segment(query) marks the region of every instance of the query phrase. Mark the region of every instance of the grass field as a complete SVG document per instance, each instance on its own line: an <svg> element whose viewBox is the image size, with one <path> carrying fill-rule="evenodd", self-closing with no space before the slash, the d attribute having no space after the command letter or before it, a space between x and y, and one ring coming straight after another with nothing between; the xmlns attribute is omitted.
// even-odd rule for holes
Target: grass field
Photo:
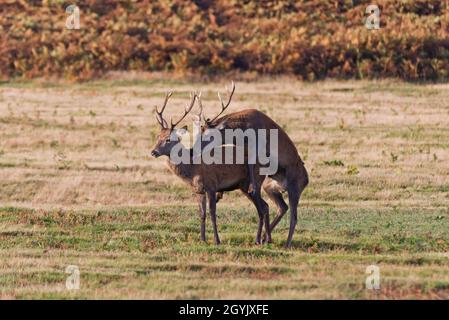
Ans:
<svg viewBox="0 0 449 320"><path fill-rule="evenodd" d="M208 219L208 244L200 243L197 207L190 190L166 169L165 160L149 158L149 152L158 131L152 112L154 105L160 104L166 89L174 89L176 93L167 109L168 116L183 107L190 89L202 89L206 114L210 115L219 109L215 91L223 89L225 83L193 83L170 80L108 80L77 84L34 82L4 82L0 84L0 298L275 298L345 298L354 299L449 298L449 84L418 85L393 81L367 81L302 83L292 79L281 78L238 83L231 110L255 107L266 113L284 127L296 144L310 174L310 183L300 202L299 222L292 250L281 247L287 238L288 216L273 233L274 243L268 246L253 245L257 224L257 214L249 202L237 192L227 193L218 206L219 230L223 245L215 247ZM374 264L380 267L381 287L378 291L365 289L366 267ZM68 291L65 286L67 265L78 265L80 272L80 290Z"/></svg>

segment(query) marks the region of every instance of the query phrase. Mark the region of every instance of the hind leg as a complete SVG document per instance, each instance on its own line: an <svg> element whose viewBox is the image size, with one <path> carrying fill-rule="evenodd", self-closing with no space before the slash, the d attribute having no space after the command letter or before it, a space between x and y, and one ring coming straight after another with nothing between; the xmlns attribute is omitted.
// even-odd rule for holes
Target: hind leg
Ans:
<svg viewBox="0 0 449 320"><path fill-rule="evenodd" d="M277 225L283 217L288 210L288 206L285 202L284 200L281 192L273 190L269 190L271 191L267 193L271 200L273 200L278 208L278 214L275 218L270 225L270 230L273 231L273 230Z"/></svg>
<svg viewBox="0 0 449 320"><path fill-rule="evenodd" d="M302 164L296 171L298 173L295 177L293 174L289 175L287 171L287 177L291 177L290 178L287 185L287 189L289 198L290 214L290 224L289 233L286 245L286 247L290 247L297 222L297 209L301 194L309 182L308 174L307 171Z"/></svg>
<svg viewBox="0 0 449 320"><path fill-rule="evenodd" d="M269 219L269 207L267 203L263 199L261 196L261 187L266 177L259 174L258 173L254 180L253 191L250 195L255 199L256 203L258 203L262 217L265 227L265 231L264 242L270 243L272 242L271 235L271 231ZM261 241L261 233L258 234L260 243ZM258 165L254 166L258 169Z"/></svg>
<svg viewBox="0 0 449 320"><path fill-rule="evenodd" d="M261 192L261 188L264 182L266 177L259 172L260 168L258 164L254 165L249 165L250 168L249 173L250 176L249 179L253 189L249 191L247 195L256 206L258 211L259 217L259 227L256 239L256 243L260 243L263 241L261 240L263 224L265 226L267 237L263 236L265 241L265 237L268 243L271 243L271 233L269 219L269 207L267 203L262 199Z"/></svg>
<svg viewBox="0 0 449 320"><path fill-rule="evenodd" d="M216 203L217 203L223 198L224 192L216 192Z"/></svg>
<svg viewBox="0 0 449 320"><path fill-rule="evenodd" d="M261 198L263 214L265 226L265 232L264 237L263 239L265 243L272 243L271 232L270 224L269 219L269 207L267 203L262 199Z"/></svg>
<svg viewBox="0 0 449 320"><path fill-rule="evenodd" d="M254 194L247 192L247 190L242 189L242 191L245 195L255 206L257 210L259 219L258 229L256 237L256 244L261 244L261 238L263 227L265 222L265 229L268 230L267 242L271 242L271 235L269 223L269 209L268 204L259 196L258 198L257 194L260 194L260 190Z"/></svg>
<svg viewBox="0 0 449 320"><path fill-rule="evenodd" d="M288 210L288 206L285 202L283 198L282 193L275 188L269 187L271 186L265 186L264 184L264 190L272 201L275 203L278 209L277 215L274 219L270 225L270 232L272 232ZM265 239L265 234L264 236L264 241Z"/></svg>
<svg viewBox="0 0 449 320"><path fill-rule="evenodd" d="M257 211L259 220L258 223L258 228L256 236L256 244L261 244L261 236L263 228L264 218L264 211L261 206L261 201L257 200L253 195L249 193L245 190L242 190L243 192L248 198L255 206ZM262 200L261 198L262 202L266 202Z"/></svg>
<svg viewBox="0 0 449 320"><path fill-rule="evenodd" d="M250 183L248 191L250 194L254 196L256 192L256 187L257 189L255 178L255 171L254 173L255 165L253 164L249 164L248 167L248 172Z"/></svg>
<svg viewBox="0 0 449 320"><path fill-rule="evenodd" d="M299 189L296 183L292 183L288 185L288 193L290 209L290 224L288 237L286 245L288 249L291 245L295 228L297 223L297 208L299 201L300 196Z"/></svg>
<svg viewBox="0 0 449 320"><path fill-rule="evenodd" d="M256 236L256 244L261 244L261 236L263 229L264 214L261 205L262 205L260 199L257 199L257 197L253 195L249 194L249 197L252 198L253 201L257 209L259 219L258 224L258 228Z"/></svg>

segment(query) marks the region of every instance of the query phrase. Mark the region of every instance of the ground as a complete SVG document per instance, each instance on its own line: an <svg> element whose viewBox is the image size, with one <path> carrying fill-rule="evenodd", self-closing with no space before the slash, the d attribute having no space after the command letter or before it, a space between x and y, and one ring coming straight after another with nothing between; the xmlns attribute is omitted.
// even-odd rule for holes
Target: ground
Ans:
<svg viewBox="0 0 449 320"><path fill-rule="evenodd" d="M310 175L310 183L303 194L299 208L299 221L292 249L284 249L289 220L287 215L273 234L274 244L261 246L254 244L257 221L256 209L237 192L227 193L218 205L218 225L223 244L215 247L208 219L208 244L200 241L198 208L190 190L166 169L165 160L148 157L158 129L153 114L153 107L162 103L165 90L172 89L176 92L167 108L167 115L178 115L188 100L188 91L202 88L206 114L211 115L220 109L215 91L223 91L226 81L205 83L162 79L138 80L106 80L77 84L41 81L0 82L0 298L247 298L251 299L342 298L356 299L413 298L449 298L449 84L414 84L395 81L332 81L305 83L283 77L246 82L238 81L230 112L245 108L259 108L282 126L294 141ZM65 269L75 264L80 270L80 290L67 290ZM371 265L379 266L380 290L365 289L366 269Z"/></svg>

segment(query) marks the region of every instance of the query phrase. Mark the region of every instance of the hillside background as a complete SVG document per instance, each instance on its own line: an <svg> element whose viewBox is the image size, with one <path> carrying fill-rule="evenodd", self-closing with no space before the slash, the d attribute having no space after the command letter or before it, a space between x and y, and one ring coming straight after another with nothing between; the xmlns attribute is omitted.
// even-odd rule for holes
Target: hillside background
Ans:
<svg viewBox="0 0 449 320"><path fill-rule="evenodd" d="M326 78L367 78L394 77L409 80L444 80L448 78L449 66L449 1L388 1L380 0L298 1L294 0L274 1L197 0L193 1L176 0L168 1L103 1L91 0L75 2L81 8L81 30L69 30L65 28L66 17L65 8L73 2L65 1L39 1L5 0L0 3L0 79L48 77L59 77L75 80L84 80L100 77L109 71L167 71L181 76L188 75L210 76L238 72L272 75L287 74L306 80L314 80ZM381 30L369 30L364 27L365 9L372 2L381 8Z"/></svg>

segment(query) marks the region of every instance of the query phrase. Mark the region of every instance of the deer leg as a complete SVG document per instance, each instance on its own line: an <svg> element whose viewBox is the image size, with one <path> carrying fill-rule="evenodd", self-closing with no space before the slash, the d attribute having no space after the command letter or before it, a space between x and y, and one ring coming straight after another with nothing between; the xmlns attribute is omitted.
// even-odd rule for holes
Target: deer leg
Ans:
<svg viewBox="0 0 449 320"><path fill-rule="evenodd" d="M264 213L262 200L264 202L262 198L260 196L260 190L258 193L255 189L253 192L255 192L250 196L254 197L258 213L259 219L258 230L256 236L256 244L262 244L261 237L263 229L264 219L265 214Z"/></svg>
<svg viewBox="0 0 449 320"><path fill-rule="evenodd" d="M249 189L248 187L248 192L254 196L256 192L257 187L256 184L254 173L254 164L249 164L248 167L248 171L250 182Z"/></svg>
<svg viewBox="0 0 449 320"><path fill-rule="evenodd" d="M261 239L264 223L265 220L266 231L267 230L269 231L269 208L267 203L261 198L260 194L260 186L256 191L254 195L242 189L245 195L256 207L259 218L258 230L256 236L256 244L260 244L262 243ZM266 238L271 242L271 232L268 231L269 237Z"/></svg>
<svg viewBox="0 0 449 320"><path fill-rule="evenodd" d="M285 246L288 248L292 245L291 244L294 232L297 222L297 207L299 202L300 194L300 193L297 182L293 182L295 183L289 183L288 188L288 192L290 211L290 225L288 237L287 242Z"/></svg>
<svg viewBox="0 0 449 320"><path fill-rule="evenodd" d="M255 206L256 207L259 219L258 230L256 235L256 239L255 243L257 244L261 244L261 235L263 227L263 213L260 206L260 201L257 200L256 197L249 193L245 190L242 190L243 192L248 198Z"/></svg>
<svg viewBox="0 0 449 320"><path fill-rule="evenodd" d="M218 203L223 197L224 192L216 192L216 202Z"/></svg>
<svg viewBox="0 0 449 320"><path fill-rule="evenodd" d="M280 192L274 192L270 198L275 202L278 207L278 214L275 218L270 225L270 230L273 231L273 230L277 225L283 217L288 210L288 206L285 202Z"/></svg>
<svg viewBox="0 0 449 320"><path fill-rule="evenodd" d="M306 168L302 165L296 171L300 173L294 179L294 174L289 175L287 171L287 177L290 177L288 184L288 190L287 188L289 198L290 212L291 219L290 220L290 224L289 233L286 245L286 247L290 247L292 240L294 231L297 221L297 209L300 198L303 191L305 189L309 182L308 174Z"/></svg>
<svg viewBox="0 0 449 320"><path fill-rule="evenodd" d="M265 229L264 242L268 243L272 243L271 232L270 224L269 219L269 208L267 203L262 199L261 199L263 207L263 213L265 225Z"/></svg>
<svg viewBox="0 0 449 320"><path fill-rule="evenodd" d="M213 227L214 236L215 244L218 245L220 244L220 241L217 228L216 217L216 193L214 192L210 192L208 193L209 201L209 209L212 223Z"/></svg>
<svg viewBox="0 0 449 320"><path fill-rule="evenodd" d="M201 224L201 241L206 241L206 196L205 194L199 194L198 197L198 201L200 210Z"/></svg>
<svg viewBox="0 0 449 320"><path fill-rule="evenodd" d="M262 243L261 239L263 228L265 217L264 206L263 202L265 202L265 201L256 195L257 196L254 196L259 218L258 230L256 236L256 244L260 244ZM266 202L265 205L267 206Z"/></svg>
<svg viewBox="0 0 449 320"><path fill-rule="evenodd" d="M257 165L249 165L250 171L249 171L251 183L253 184L253 191L249 196L253 197L258 207L259 219L259 227L256 242L261 244L261 236L263 225L265 223L265 231L264 242L268 243L272 242L271 236L271 232L269 218L269 207L267 203L262 199L261 194L261 188L263 183L266 177L259 174L259 170L257 170L257 176L256 178L254 169Z"/></svg>
<svg viewBox="0 0 449 320"><path fill-rule="evenodd" d="M273 230L284 216L288 209L288 205L285 202L283 198L282 193L276 190L264 187L264 189L267 194L271 200L275 203L278 208L277 216L275 218L270 225L270 232L274 231ZM265 241L266 237L266 234L264 234L263 238Z"/></svg>

